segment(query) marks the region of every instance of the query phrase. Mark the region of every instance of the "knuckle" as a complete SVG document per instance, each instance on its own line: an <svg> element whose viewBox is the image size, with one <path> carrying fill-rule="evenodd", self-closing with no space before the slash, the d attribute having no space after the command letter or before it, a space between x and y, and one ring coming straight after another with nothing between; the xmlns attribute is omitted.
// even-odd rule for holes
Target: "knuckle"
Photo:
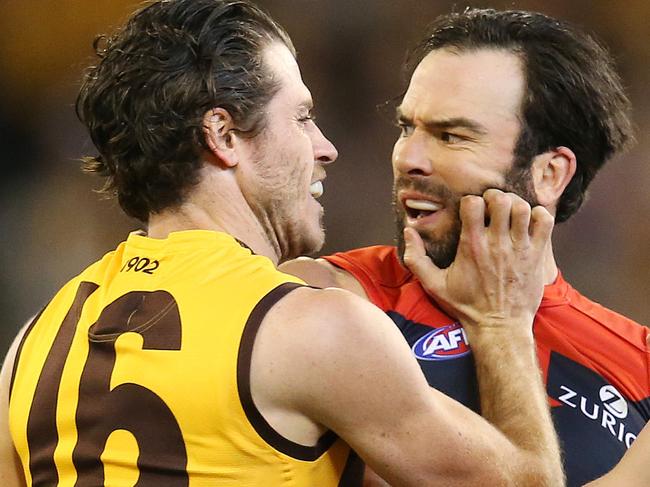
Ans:
<svg viewBox="0 0 650 487"><path fill-rule="evenodd" d="M463 205L469 207L474 206L481 203L482 199L483 198L473 195L466 195L461 198L461 205Z"/></svg>
<svg viewBox="0 0 650 487"><path fill-rule="evenodd" d="M547 209L540 205L536 205L532 210L532 211L536 218L540 218L541 219L547 216L551 216Z"/></svg>
<svg viewBox="0 0 650 487"><path fill-rule="evenodd" d="M531 214L531 208L529 204L524 200L520 198L513 200L512 206L512 213L517 215L524 216Z"/></svg>
<svg viewBox="0 0 650 487"><path fill-rule="evenodd" d="M513 203L518 202L522 202L526 204L528 204L521 196L517 194L512 192L509 192L505 194L511 199Z"/></svg>
<svg viewBox="0 0 650 487"><path fill-rule="evenodd" d="M460 206L460 211L462 216L466 216L479 213L485 206L485 202L481 197L473 196L465 196L461 199Z"/></svg>
<svg viewBox="0 0 650 487"><path fill-rule="evenodd" d="M537 223L547 226L552 226L554 223L554 218L547 209L541 206L537 206L532 210L532 214Z"/></svg>
<svg viewBox="0 0 650 487"><path fill-rule="evenodd" d="M509 240L503 239L499 239L498 243L495 246L496 251L501 255L507 254L511 249L512 247L512 242Z"/></svg>
<svg viewBox="0 0 650 487"><path fill-rule="evenodd" d="M491 199L505 194L504 192L498 189L494 188L489 188L491 189L487 189L483 194L483 197L487 199Z"/></svg>
<svg viewBox="0 0 650 487"><path fill-rule="evenodd" d="M512 200L505 193L501 192L499 192L492 197L492 203L497 206L508 206L510 205Z"/></svg>
<svg viewBox="0 0 650 487"><path fill-rule="evenodd" d="M482 239L475 234L471 233L463 233L460 237L459 243L459 247L465 254L475 256L480 253L482 248L484 244Z"/></svg>
<svg viewBox="0 0 650 487"><path fill-rule="evenodd" d="M500 241L494 242L490 245L489 250L490 257L493 261L498 262L508 257L512 248L512 244L508 245L504 240L498 240Z"/></svg>

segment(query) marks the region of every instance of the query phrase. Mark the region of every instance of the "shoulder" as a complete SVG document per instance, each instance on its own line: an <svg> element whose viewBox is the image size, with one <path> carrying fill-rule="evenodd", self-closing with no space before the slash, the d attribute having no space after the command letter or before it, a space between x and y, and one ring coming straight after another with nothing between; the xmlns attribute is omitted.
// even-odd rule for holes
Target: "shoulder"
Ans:
<svg viewBox="0 0 650 487"><path fill-rule="evenodd" d="M338 383L351 380L350 373L371 368L373 373L379 374L388 357L392 367L408 367L409 363L398 365L410 358L408 347L397 329L386 315L378 308L361 298L347 291L333 288L323 289L300 287L287 294L272 307L263 319L256 338L252 364L265 364L263 368L255 369L260 371L258 384L263 384L263 393L276 404L294 404L308 400L313 389L334 381Z"/></svg>
<svg viewBox="0 0 650 487"><path fill-rule="evenodd" d="M352 269L357 268L369 274L381 276L388 278L395 273L400 276L409 273L400 263L396 247L383 245L365 247L342 252L338 252L321 258L338 267L345 269Z"/></svg>
<svg viewBox="0 0 650 487"><path fill-rule="evenodd" d="M367 301L347 291L333 288L319 289L301 287L286 295L269 310L260 327L253 352L253 368L257 373L257 392L262 394L268 404L301 412L320 422L320 413L315 416L307 413L322 406L322 401L335 396L342 401L346 397L360 394L361 389L386 379L387 375L398 374L402 381L419 381L426 386L419 368L411 356L409 347L391 320L378 308ZM331 407L330 412L336 411L338 407ZM331 428L332 424L325 422L327 426Z"/></svg>
<svg viewBox="0 0 650 487"><path fill-rule="evenodd" d="M322 289L317 289L306 287L301 287L286 295L272 308L265 319L265 323L275 323L284 328L290 328L291 332L300 331L308 334L311 332L340 329L344 331L366 326L368 322L381 322L392 323L380 309L351 292L333 287Z"/></svg>
<svg viewBox="0 0 650 487"><path fill-rule="evenodd" d="M646 341L648 334L648 328L625 316L602 305L586 297L571 287L569 293L570 306L577 320L587 321L595 334L606 334L609 341L614 336L624 341L644 350L647 348Z"/></svg>
<svg viewBox="0 0 650 487"><path fill-rule="evenodd" d="M352 273L334 265L326 259L314 259L306 257L302 257L283 263L278 268L283 272L295 276L303 280L310 285L321 288L338 288L347 290L361 297L366 298L366 294L363 287Z"/></svg>
<svg viewBox="0 0 650 487"><path fill-rule="evenodd" d="M607 339L618 338L639 345L645 350L645 341L648 334L648 328L623 315L608 308L586 297L568 283L560 273L555 283L546 286L543 300L537 315L550 324L556 323L566 334L576 333L586 339L607 335Z"/></svg>
<svg viewBox="0 0 650 487"><path fill-rule="evenodd" d="M631 399L636 401L646 398L650 392L650 353L647 342L650 330L636 322L587 298L574 289L567 285L567 290L562 295L562 300L542 307L538 312L536 323L536 338L540 346L555 353L550 356L549 368L564 374L569 370L586 380L595 373L604 378L622 392L624 389Z"/></svg>
<svg viewBox="0 0 650 487"><path fill-rule="evenodd" d="M347 291L335 288L319 289L300 287L286 295L269 310L261 324L256 344L257 350L266 354L276 362L287 360L287 366L295 367L297 363L309 364L313 363L328 364L349 362L354 355L354 361L386 346L407 346L401 334L384 312L369 302Z"/></svg>
<svg viewBox="0 0 650 487"><path fill-rule="evenodd" d="M329 255L322 258L338 268L342 269L354 276L357 281L361 283L372 301L376 302L386 289L397 289L414 278L411 272L401 263L396 246L372 246Z"/></svg>

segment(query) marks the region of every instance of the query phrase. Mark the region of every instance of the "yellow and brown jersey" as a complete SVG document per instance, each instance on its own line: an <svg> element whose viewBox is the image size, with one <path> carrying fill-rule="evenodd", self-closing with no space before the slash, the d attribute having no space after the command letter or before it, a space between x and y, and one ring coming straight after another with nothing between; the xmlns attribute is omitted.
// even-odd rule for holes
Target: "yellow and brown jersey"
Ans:
<svg viewBox="0 0 650 487"><path fill-rule="evenodd" d="M127 241L67 284L32 322L19 348L11 384L10 407L10 430L29 485L38 486L297 486L349 485L343 478L358 469L347 446L330 431L314 447L303 447L279 435L264 419L252 401L249 376L252 347L259 326L268 309L283 296L302 284L298 279L278 272L267 258L253 255L229 235L205 231L176 232L163 241L132 234Z"/></svg>

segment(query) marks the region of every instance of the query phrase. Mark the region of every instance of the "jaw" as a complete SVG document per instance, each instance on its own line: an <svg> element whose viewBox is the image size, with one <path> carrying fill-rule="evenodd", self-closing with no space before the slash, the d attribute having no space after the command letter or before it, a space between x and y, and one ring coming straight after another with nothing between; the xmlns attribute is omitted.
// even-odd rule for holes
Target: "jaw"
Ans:
<svg viewBox="0 0 650 487"><path fill-rule="evenodd" d="M286 213L279 219L274 222L274 233L280 249L280 262L307 255L311 255L319 251L324 244L325 236L323 225L323 208L315 199L309 196L306 205L291 206L293 211Z"/></svg>
<svg viewBox="0 0 650 487"><path fill-rule="evenodd" d="M449 209L441 210L429 216L421 217L415 221L402 210L396 209L396 220L397 228L396 241L398 249L398 254L403 264L405 245L403 235L404 227L414 228L420 235L424 244L427 256L440 268L447 268L454 261L459 241L461 228L459 219L449 215L453 212Z"/></svg>

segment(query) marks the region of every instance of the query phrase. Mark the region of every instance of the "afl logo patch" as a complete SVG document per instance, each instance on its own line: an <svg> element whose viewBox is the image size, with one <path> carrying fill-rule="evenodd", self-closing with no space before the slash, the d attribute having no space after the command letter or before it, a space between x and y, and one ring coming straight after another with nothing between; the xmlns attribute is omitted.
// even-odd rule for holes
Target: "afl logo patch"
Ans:
<svg viewBox="0 0 650 487"><path fill-rule="evenodd" d="M471 352L465 331L457 321L456 323L432 330L423 336L413 345L412 350L416 357L421 360L436 361L455 359L466 355Z"/></svg>

